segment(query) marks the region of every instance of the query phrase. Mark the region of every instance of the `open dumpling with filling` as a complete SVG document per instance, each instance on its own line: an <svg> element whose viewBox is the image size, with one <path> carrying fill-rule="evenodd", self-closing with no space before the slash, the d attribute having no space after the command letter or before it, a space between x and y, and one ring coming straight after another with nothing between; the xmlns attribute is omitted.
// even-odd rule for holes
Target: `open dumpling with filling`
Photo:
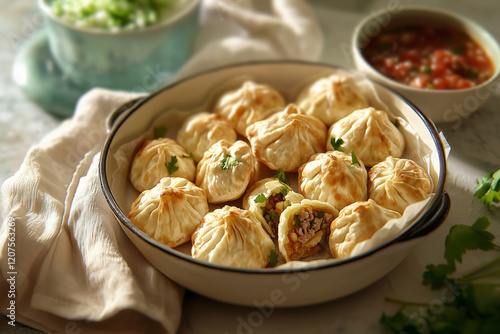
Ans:
<svg viewBox="0 0 500 334"><path fill-rule="evenodd" d="M302 195L309 199L324 201L329 203L339 210L348 205L358 201L363 201L367 199L367 173L362 161L359 158L358 163L353 164L351 155L338 151L329 151L324 153L319 153L311 157L309 161L300 167L298 173L299 190Z"/></svg>
<svg viewBox="0 0 500 334"><path fill-rule="evenodd" d="M255 157L274 171L281 168L286 172L294 172L315 153L323 152L326 138L326 126L318 119L312 116L307 115L294 104L290 104L284 111L276 113L265 120L254 123L247 128L247 137L250 141Z"/></svg>
<svg viewBox="0 0 500 334"><path fill-rule="evenodd" d="M168 138L161 138L157 139L144 141L133 159L130 172L129 177L134 187L140 192L152 188L164 177L183 177L190 181L194 181L196 172L196 168L195 163L185 150L175 140Z"/></svg>
<svg viewBox="0 0 500 334"><path fill-rule="evenodd" d="M334 258L344 258L349 257L355 246L359 243L370 238L391 219L396 219L401 216L398 212L387 209L379 205L370 199L362 202L357 202L345 207L340 211L338 216L331 224L331 231L329 239L329 247Z"/></svg>
<svg viewBox="0 0 500 334"><path fill-rule="evenodd" d="M279 250L286 262L297 260L310 256L318 252L321 248L319 244L322 240L328 238L331 222L338 216L338 210L329 204L321 201L304 199L300 203L292 204L281 214L278 229L278 238Z"/></svg>
<svg viewBox="0 0 500 334"><path fill-rule="evenodd" d="M249 210L259 219L266 230L272 237L278 236L277 235L279 219L283 211L292 204L301 202L304 198L303 196L293 191L288 185L284 184L275 178L266 178L255 183L247 192L243 200L243 208Z"/></svg>
<svg viewBox="0 0 500 334"><path fill-rule="evenodd" d="M196 162L198 162L203 158L203 154L214 144L220 140L224 139L230 142L234 142L237 140L237 136L236 132L228 120L220 115L206 112L202 112L194 115L185 120L180 129L177 135L177 141L187 152L192 153Z"/></svg>
<svg viewBox="0 0 500 334"><path fill-rule="evenodd" d="M239 134L245 137L247 126L261 120L266 118L275 112L283 110L285 106L285 101L279 92L269 85L260 84L250 81L246 81L237 89L224 93L217 101L214 108L214 112L227 118Z"/></svg>
<svg viewBox="0 0 500 334"><path fill-rule="evenodd" d="M244 210L231 206L224 206L223 208L214 210L203 217L201 222L192 236L192 245L191 254L194 259L205 261L215 264L232 267L243 268L263 268L267 266L271 252L275 247L274 243L255 216L249 210Z"/></svg>
<svg viewBox="0 0 500 334"><path fill-rule="evenodd" d="M404 150L405 146L405 142L404 137L397 127L390 121L387 112L370 107L363 109L357 110L333 124L328 131L327 150L333 149L331 142L332 137L336 140L340 139L344 142L342 146L346 152L354 151L357 157L361 159L366 166L370 167L384 160L389 156L400 157Z"/></svg>
<svg viewBox="0 0 500 334"><path fill-rule="evenodd" d="M371 168L368 174L369 184L369 197L383 207L396 211L402 214L408 205L424 200L431 194L431 185L430 178L424 169L411 159L389 157L385 160L377 164Z"/></svg>
<svg viewBox="0 0 500 334"><path fill-rule="evenodd" d="M229 142L226 140L222 140L211 146L197 166L196 179L196 185L202 188L206 191L209 203L220 203L237 199L244 193L250 181L256 167L256 161L253 155L250 147L246 142L239 140L234 143Z"/></svg>
<svg viewBox="0 0 500 334"><path fill-rule="evenodd" d="M296 103L309 115L316 117L324 122L328 126L348 115L355 110L365 108L369 106L367 101L359 92L359 88L353 78L346 74L334 74L317 80L307 86L300 92Z"/></svg>
<svg viewBox="0 0 500 334"><path fill-rule="evenodd" d="M131 222L144 232L158 241L170 247L175 247L189 241L198 224L209 210L205 191L184 178L172 177L165 177L152 189L143 191L132 204L128 216Z"/></svg>

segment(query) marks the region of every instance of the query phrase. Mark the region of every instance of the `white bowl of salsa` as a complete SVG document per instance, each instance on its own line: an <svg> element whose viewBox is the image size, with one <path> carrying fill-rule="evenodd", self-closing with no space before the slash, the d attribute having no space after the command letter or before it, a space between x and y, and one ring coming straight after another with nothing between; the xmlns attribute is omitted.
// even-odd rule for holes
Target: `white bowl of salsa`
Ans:
<svg viewBox="0 0 500 334"><path fill-rule="evenodd" d="M427 116L437 123L454 122L467 117L482 106L488 99L496 88L496 81L500 73L500 48L495 38L475 22L460 15L439 9L419 7L406 7L395 9L387 9L371 15L358 24L354 32L352 44L354 61L357 69L364 73L370 78L391 88L404 96L417 106Z"/></svg>

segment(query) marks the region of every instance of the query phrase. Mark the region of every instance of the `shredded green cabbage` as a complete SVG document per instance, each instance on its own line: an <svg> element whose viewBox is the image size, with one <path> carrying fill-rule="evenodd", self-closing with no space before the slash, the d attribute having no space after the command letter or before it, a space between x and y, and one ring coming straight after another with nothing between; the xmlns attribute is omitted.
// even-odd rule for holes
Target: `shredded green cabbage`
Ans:
<svg viewBox="0 0 500 334"><path fill-rule="evenodd" d="M110 30L134 30L156 24L161 20L162 12L171 7L174 0L46 0L55 15L70 24L80 27L92 28Z"/></svg>

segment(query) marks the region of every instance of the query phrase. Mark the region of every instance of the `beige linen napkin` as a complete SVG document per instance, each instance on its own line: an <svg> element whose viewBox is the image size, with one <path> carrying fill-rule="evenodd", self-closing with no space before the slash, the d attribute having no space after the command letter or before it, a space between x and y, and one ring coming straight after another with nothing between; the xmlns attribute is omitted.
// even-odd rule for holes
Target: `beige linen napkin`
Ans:
<svg viewBox="0 0 500 334"><path fill-rule="evenodd" d="M106 137L106 118L116 107L138 96L131 93L94 89L81 98L72 117L30 149L18 172L4 183L1 190L0 269L3 277L0 281L0 311L23 323L50 333L175 333L181 319L181 309L184 290L164 276L141 255L128 239L115 221L101 191L98 170L101 148ZM202 3L202 26L196 54L179 75L187 75L219 65L253 60L287 58L311 60L319 58L322 47L321 31L309 7L301 0L256 1L256 7L270 6L268 13L256 12L251 2L243 0L211 0Z"/></svg>

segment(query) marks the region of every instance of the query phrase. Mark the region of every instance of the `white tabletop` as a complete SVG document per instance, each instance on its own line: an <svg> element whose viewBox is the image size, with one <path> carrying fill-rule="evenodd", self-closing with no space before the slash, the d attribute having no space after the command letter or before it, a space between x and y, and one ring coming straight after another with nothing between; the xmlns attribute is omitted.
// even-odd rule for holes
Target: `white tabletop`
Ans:
<svg viewBox="0 0 500 334"><path fill-rule="evenodd" d="M184 303L183 318L178 333L317 333L385 333L378 323L382 309L391 309L384 297L408 299L418 295L423 303L437 297L420 283L426 264L443 262L444 239L451 225L459 223L470 223L480 216L487 214L492 222L490 229L496 236L500 236L500 210L489 212L473 195L473 189L477 178L500 168L500 114L497 109L500 104L500 92L497 92L483 107L464 121L439 125L452 147L446 189L451 198L451 210L445 223L421 243L401 265L380 281L354 295L335 301L305 308L275 310L254 326L244 328L243 322L250 323L252 314L255 309L224 304L188 292ZM42 25L36 13L36 0L20 0L14 1L0 0L2 7L0 14L0 71L0 184L17 170L30 146L38 141L47 133L62 122L28 100L16 86L11 78L12 64L21 43ZM311 0L324 30L326 43L322 61L349 68L353 66L346 51L354 27L361 18L376 10L398 1L380 0L325 1ZM491 32L500 41L500 26L497 21L500 8L499 0L479 0L472 2L468 0L400 0L401 5L424 5L449 9L475 20ZM468 261L485 261L479 252Z"/></svg>

